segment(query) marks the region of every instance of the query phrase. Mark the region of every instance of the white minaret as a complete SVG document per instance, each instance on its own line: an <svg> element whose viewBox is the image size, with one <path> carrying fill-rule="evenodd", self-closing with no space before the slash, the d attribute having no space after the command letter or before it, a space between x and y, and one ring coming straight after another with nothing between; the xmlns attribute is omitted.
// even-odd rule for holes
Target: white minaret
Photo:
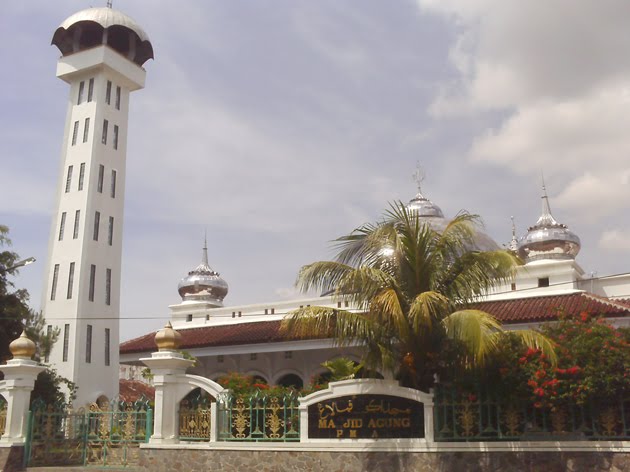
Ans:
<svg viewBox="0 0 630 472"><path fill-rule="evenodd" d="M61 52L57 67L57 76L70 85L56 204L51 231L42 307L48 326L59 328L60 336L52 351L49 361L61 375L73 381L79 387L74 405L80 406L104 396L110 399L118 393L118 366L120 282L128 116L130 92L143 88L146 74L141 64L153 56L152 46L146 34L130 17L110 8L91 8L72 15L55 31L52 42Z"/></svg>

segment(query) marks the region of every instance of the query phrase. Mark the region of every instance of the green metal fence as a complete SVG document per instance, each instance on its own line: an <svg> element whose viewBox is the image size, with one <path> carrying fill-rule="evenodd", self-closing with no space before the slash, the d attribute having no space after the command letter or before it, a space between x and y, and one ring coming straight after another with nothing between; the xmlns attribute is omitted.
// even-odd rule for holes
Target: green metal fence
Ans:
<svg viewBox="0 0 630 472"><path fill-rule="evenodd" d="M0 396L0 435L1 437L4 433L6 427L7 411L7 404L5 400Z"/></svg>
<svg viewBox="0 0 630 472"><path fill-rule="evenodd" d="M264 441L287 442L300 441L299 409L298 395L294 393L289 393L282 395L267 394L263 392L258 392L247 396L236 396L229 394L222 395L217 400L218 424L218 441Z"/></svg>
<svg viewBox="0 0 630 472"><path fill-rule="evenodd" d="M610 401L593 402L581 405L573 403L568 403L551 408L536 407L528 400L517 401L509 398L496 398L480 392L473 394L463 394L447 388L437 388L434 402L435 441L484 441L605 440L630 440L630 398L621 398Z"/></svg>
<svg viewBox="0 0 630 472"><path fill-rule="evenodd" d="M137 463L139 445L148 441L152 428L152 412L147 401L141 400L134 403L115 401L102 407L92 403L88 409L75 410L63 403L47 405L40 401L34 401L29 414L25 455L25 464L29 466L92 465L102 467L125 467Z"/></svg>
<svg viewBox="0 0 630 472"><path fill-rule="evenodd" d="M179 439L185 441L206 442L210 440L211 426L211 406L213 398L197 390L193 395L189 395L180 402L179 411Z"/></svg>

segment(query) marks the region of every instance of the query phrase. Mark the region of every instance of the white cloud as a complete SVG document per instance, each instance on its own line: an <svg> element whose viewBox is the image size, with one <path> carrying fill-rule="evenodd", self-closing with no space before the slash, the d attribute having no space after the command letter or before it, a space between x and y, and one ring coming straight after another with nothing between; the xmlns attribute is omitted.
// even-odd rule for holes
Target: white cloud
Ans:
<svg viewBox="0 0 630 472"><path fill-rule="evenodd" d="M603 232L599 241L598 244L600 248L611 251L619 251L630 252L630 230L608 230Z"/></svg>

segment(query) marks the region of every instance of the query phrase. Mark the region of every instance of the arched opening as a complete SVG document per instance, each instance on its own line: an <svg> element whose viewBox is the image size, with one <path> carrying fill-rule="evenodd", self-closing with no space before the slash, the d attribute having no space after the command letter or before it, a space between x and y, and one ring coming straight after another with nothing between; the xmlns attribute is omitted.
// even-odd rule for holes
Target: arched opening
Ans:
<svg viewBox="0 0 630 472"><path fill-rule="evenodd" d="M105 409L109 406L110 402L110 401L108 397L104 395L100 395L96 400L96 402L95 402L100 409Z"/></svg>
<svg viewBox="0 0 630 472"><path fill-rule="evenodd" d="M187 394L179 403L179 412L178 416L179 422L179 439L183 441L193 441L197 442L210 440L211 419L211 404L216 399L199 387L197 387Z"/></svg>
<svg viewBox="0 0 630 472"><path fill-rule="evenodd" d="M113 25L108 28L108 36L107 43L110 47L127 58L130 50L131 42L136 40L132 37L134 33L126 27L117 25Z"/></svg>
<svg viewBox="0 0 630 472"><path fill-rule="evenodd" d="M277 380L277 385L287 387L291 387L297 390L302 389L304 384L301 377L296 374L290 373L283 376Z"/></svg>
<svg viewBox="0 0 630 472"><path fill-rule="evenodd" d="M81 22L73 26L72 30L77 27L81 27L81 32L79 42L79 50L82 50L94 47L102 44L103 38L103 34L104 28L100 24L93 22Z"/></svg>

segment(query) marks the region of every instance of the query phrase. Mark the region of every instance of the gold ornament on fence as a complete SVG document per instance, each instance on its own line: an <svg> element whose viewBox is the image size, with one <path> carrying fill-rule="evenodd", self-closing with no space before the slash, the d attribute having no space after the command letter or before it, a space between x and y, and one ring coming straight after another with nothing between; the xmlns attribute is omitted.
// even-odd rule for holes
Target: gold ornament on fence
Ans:
<svg viewBox="0 0 630 472"><path fill-rule="evenodd" d="M602 430L602 433L606 436L617 436L617 426L619 422L616 413L615 408L611 407L606 407L608 408L603 409L600 415L599 419Z"/></svg>
<svg viewBox="0 0 630 472"><path fill-rule="evenodd" d="M472 407L472 403L468 400L464 400L461 407L459 415L459 423L462 430L461 436L474 436L475 417L475 413Z"/></svg>
<svg viewBox="0 0 630 472"><path fill-rule="evenodd" d="M247 407L245 406L243 398L239 398L236 400L236 404L234 408L233 419L233 426L237 433L235 436L237 438L245 438L246 436L245 432L250 425L251 424L249 411L247 411Z"/></svg>
<svg viewBox="0 0 630 472"><path fill-rule="evenodd" d="M519 415L517 409L513 406L509 406L505 411L503 417L504 425L509 436L517 436L521 435L520 427Z"/></svg>
<svg viewBox="0 0 630 472"><path fill-rule="evenodd" d="M278 432L285 426L285 421L281 419L278 414L278 411L282 408L279 404L279 399L276 397L272 397L269 407L271 411L267 416L265 424L270 430L269 438L277 439L281 437L281 434Z"/></svg>

